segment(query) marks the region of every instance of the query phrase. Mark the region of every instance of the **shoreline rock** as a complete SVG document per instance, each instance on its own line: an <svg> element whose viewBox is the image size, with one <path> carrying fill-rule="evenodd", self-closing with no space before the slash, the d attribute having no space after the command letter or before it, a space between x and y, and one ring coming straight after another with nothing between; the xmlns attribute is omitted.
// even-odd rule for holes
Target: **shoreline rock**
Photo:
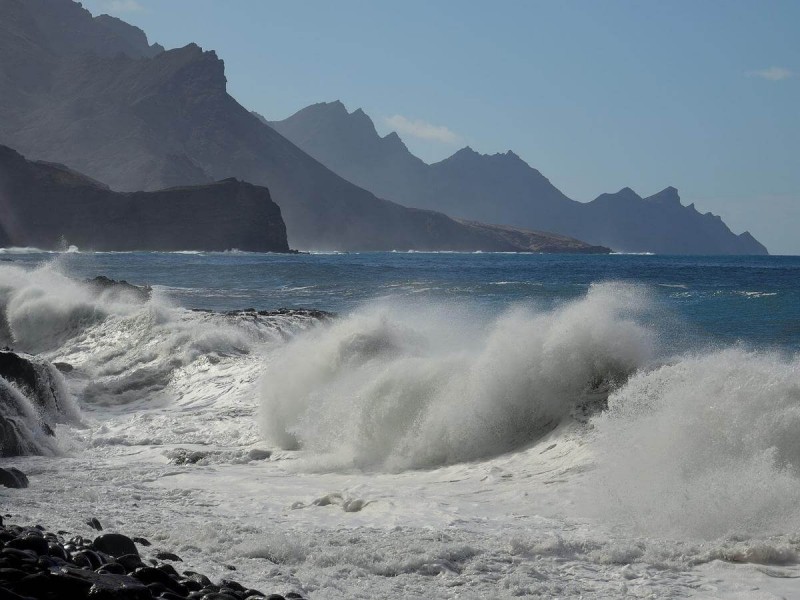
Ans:
<svg viewBox="0 0 800 600"><path fill-rule="evenodd" d="M85 282L89 287L98 292L110 291L129 294L144 302L150 299L152 292L152 287L148 285L138 286L130 283L125 280L115 280L101 275L90 279L86 279Z"/></svg>
<svg viewBox="0 0 800 600"><path fill-rule="evenodd" d="M37 454L55 454L54 427L58 424L77 420L77 411L68 398L62 374L55 366L34 356L9 350L0 350L0 456L13 456Z"/></svg>
<svg viewBox="0 0 800 600"><path fill-rule="evenodd" d="M223 579L216 583L206 576L191 570L178 572L172 564L154 559L143 559L140 555L135 540L119 533L104 533L92 540L79 536L64 539L63 532L53 533L40 525L25 527L3 523L0 518L0 599L32 598L38 600L82 599L105 600L178 600L187 599L210 600L302 600L303 596L297 592L279 593L266 593L247 587L232 579ZM160 551L154 555L179 564L177 555L166 551Z"/></svg>

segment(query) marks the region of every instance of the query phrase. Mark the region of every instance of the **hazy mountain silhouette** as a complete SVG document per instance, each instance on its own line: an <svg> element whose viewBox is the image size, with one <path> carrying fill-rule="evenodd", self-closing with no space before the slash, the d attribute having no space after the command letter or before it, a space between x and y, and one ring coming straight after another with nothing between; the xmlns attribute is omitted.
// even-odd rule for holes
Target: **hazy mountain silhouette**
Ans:
<svg viewBox="0 0 800 600"><path fill-rule="evenodd" d="M496 228L462 223L438 213L407 208L379 198L338 176L244 109L227 93L223 62L212 52L205 52L195 44L169 51L150 45L141 30L109 17L95 17L72 0L0 0L0 141L33 158L63 163L120 191L153 190L177 185L198 184L232 177L267 186L274 200L281 206L292 246L304 249L521 250L542 247L594 252L590 246L558 236L545 239L539 234L520 232L530 245L514 243Z"/></svg>
<svg viewBox="0 0 800 600"><path fill-rule="evenodd" d="M114 192L103 184L59 164L29 161L10 148L0 145L0 204L3 208L0 223L0 246L31 246L46 249L61 249L69 245L95 250L202 250L219 251L230 250L289 252L286 231L279 207L272 201L266 188L230 179L211 184L148 192Z"/></svg>
<svg viewBox="0 0 800 600"><path fill-rule="evenodd" d="M735 236L716 215L699 213L693 205L683 206L675 188L670 187L648 198L643 198L627 188L613 194L604 194L591 202L583 203L569 199L544 176L511 151L504 154L482 155L467 146L441 162L428 165L410 153L395 132L380 138L369 116L359 109L349 114L341 101L311 105L282 121L270 122L271 126L319 161L350 181L383 197L411 206L442 211L457 217L557 232L622 251L676 254L765 254L767 249L746 232Z"/></svg>

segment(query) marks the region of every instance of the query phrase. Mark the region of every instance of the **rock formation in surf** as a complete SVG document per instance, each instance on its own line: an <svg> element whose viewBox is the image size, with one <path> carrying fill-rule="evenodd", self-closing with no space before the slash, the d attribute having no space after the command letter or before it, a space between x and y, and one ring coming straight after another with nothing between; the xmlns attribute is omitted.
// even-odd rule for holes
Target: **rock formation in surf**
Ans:
<svg viewBox="0 0 800 600"><path fill-rule="evenodd" d="M437 212L407 208L380 198L335 174L249 112L227 93L224 65L213 51L205 52L195 44L168 51L149 45L141 31L108 17L95 17L72 0L0 0L0 140L31 158L65 164L120 191L155 190L171 186L201 184L232 177L269 187L272 197L282 209L292 247L307 250L463 250L532 251L561 249L563 237L544 240L544 234L519 232L523 244L514 244L491 228L463 224ZM571 239L563 250L588 252L605 251Z"/></svg>
<svg viewBox="0 0 800 600"><path fill-rule="evenodd" d="M671 187L645 199L626 188L615 194L604 194L589 203L576 202L567 197L539 172L511 151L504 154L482 155L467 147L441 162L428 165L411 153L395 132L380 138L371 119L359 108L350 114L339 101L312 105L282 121L270 122L271 126L336 173L379 196L410 206L441 211L458 218L557 232L625 252L651 252L667 254L767 254L766 249L747 232L734 235L717 215L699 213L693 205L683 206L676 189Z"/></svg>
<svg viewBox="0 0 800 600"><path fill-rule="evenodd" d="M61 374L53 365L29 355L3 350L0 354L0 456L10 456L57 453L53 437L55 424L77 420L77 411L69 400Z"/></svg>
<svg viewBox="0 0 800 600"><path fill-rule="evenodd" d="M31 246L47 249L57 249L72 245L91 250L198 250L221 251L232 250L289 252L285 228L279 207L272 201L266 188L230 179L211 184L169 189L155 192L119 193L61 165L29 161L10 148L0 146L0 200L4 209L0 218L0 246ZM104 283L95 281L96 287Z"/></svg>

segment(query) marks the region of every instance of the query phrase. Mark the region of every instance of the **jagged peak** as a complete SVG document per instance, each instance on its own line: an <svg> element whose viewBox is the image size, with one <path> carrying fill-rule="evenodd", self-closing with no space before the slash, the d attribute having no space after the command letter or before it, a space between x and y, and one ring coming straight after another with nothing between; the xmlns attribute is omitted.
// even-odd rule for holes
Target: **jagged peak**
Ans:
<svg viewBox="0 0 800 600"><path fill-rule="evenodd" d="M404 149L408 151L407 147L400 136L394 130L380 139L387 145Z"/></svg>
<svg viewBox="0 0 800 600"><path fill-rule="evenodd" d="M371 118L366 114L362 108L358 108L348 115L350 119L363 125L367 124L374 129L374 124Z"/></svg>
<svg viewBox="0 0 800 600"><path fill-rule="evenodd" d="M668 186L659 192L645 199L648 202L669 206L670 205L680 207L682 206L680 197L677 189L672 186Z"/></svg>
<svg viewBox="0 0 800 600"><path fill-rule="evenodd" d="M615 200L636 200L640 201L643 199L631 188L626 186L615 193L604 193L598 196L593 202Z"/></svg>
<svg viewBox="0 0 800 600"><path fill-rule="evenodd" d="M619 197L624 198L634 198L640 200L643 198L637 194L632 188L626 186L621 189L615 194L610 194L610 195Z"/></svg>
<svg viewBox="0 0 800 600"><path fill-rule="evenodd" d="M471 146L467 145L454 153L450 158L460 158L476 156L480 156L480 154L474 150Z"/></svg>
<svg viewBox="0 0 800 600"><path fill-rule="evenodd" d="M340 113L346 115L348 114L347 108L341 100L338 99L330 102L322 102L313 104L303 110L325 110L331 112Z"/></svg>

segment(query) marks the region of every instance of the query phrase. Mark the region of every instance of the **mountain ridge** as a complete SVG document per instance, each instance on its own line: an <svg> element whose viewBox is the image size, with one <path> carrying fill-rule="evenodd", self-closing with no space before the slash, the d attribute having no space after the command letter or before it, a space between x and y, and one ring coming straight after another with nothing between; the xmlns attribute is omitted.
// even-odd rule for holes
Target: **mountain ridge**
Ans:
<svg viewBox="0 0 800 600"><path fill-rule="evenodd" d="M156 190L190 184L206 184L231 177L267 187L281 209L292 246L306 250L469 250L526 251L535 244L519 247L493 229L468 226L435 211L406 207L378 197L339 176L247 111L227 91L224 63L213 51L204 51L197 43L166 51L148 44L147 39L96 17L70 0L0 0L0 12L14 17L0 21L0 79L12 83L13 95L0 94L0 141L35 159L62 163L119 191ZM596 245L572 241L568 250L600 251ZM24 56L19 56L19 45L9 41L16 35L27 39ZM66 19L75 22L64 30L58 25ZM14 60L27 60L20 72ZM84 39L69 40L69 31Z"/></svg>
<svg viewBox="0 0 800 600"><path fill-rule="evenodd" d="M630 188L600 195L590 202L578 202L566 196L539 171L529 165L511 150L490 155L480 154L467 145L441 161L428 165L406 150L398 156L382 152L378 140L385 140L361 123L357 131L344 132L360 109L350 114L340 101L314 104L281 121L269 121L270 125L311 155L344 177L380 196L411 206L441 211L458 218L556 232L626 252L653 252L667 254L767 254L767 249L748 232L737 235L730 231L721 218L710 213L702 214L691 204L684 207L676 188L670 186L644 199ZM361 147L370 149L368 159L349 150L360 143Z"/></svg>

